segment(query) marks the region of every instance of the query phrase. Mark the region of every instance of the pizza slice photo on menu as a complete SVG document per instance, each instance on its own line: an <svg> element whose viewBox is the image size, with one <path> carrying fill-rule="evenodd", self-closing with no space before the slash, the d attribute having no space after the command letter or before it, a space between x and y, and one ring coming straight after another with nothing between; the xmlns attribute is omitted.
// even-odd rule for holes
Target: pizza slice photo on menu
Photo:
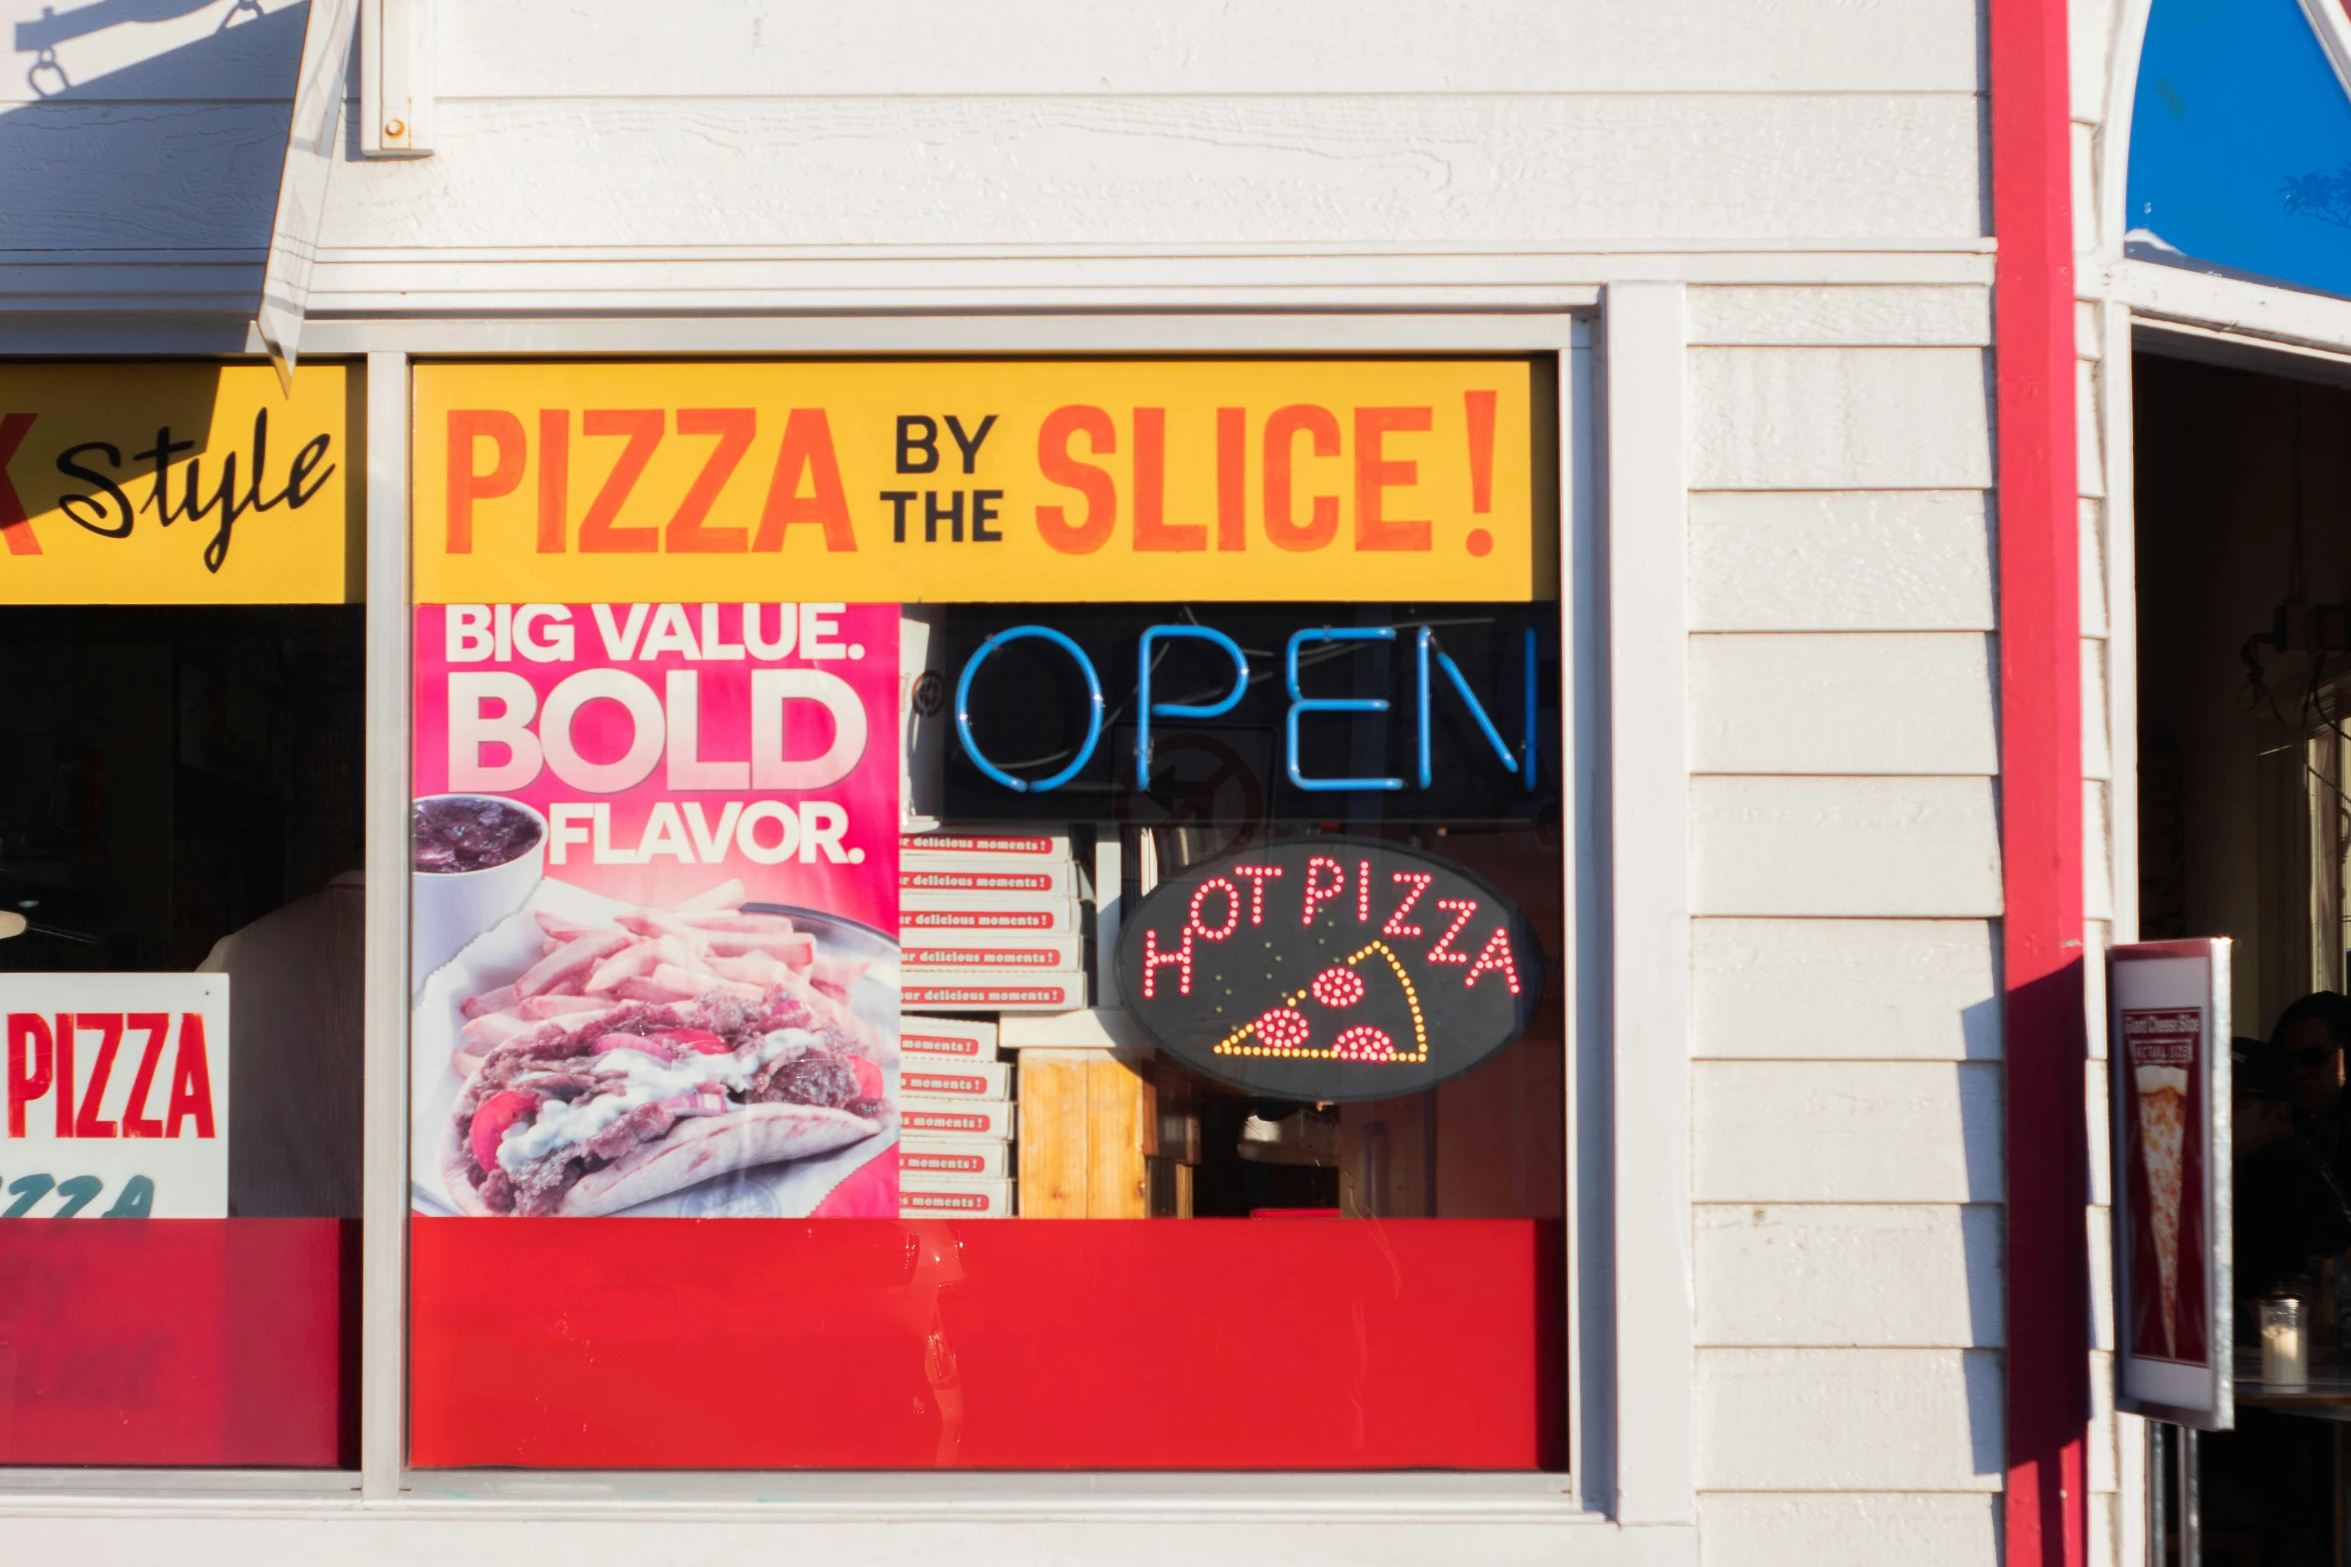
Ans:
<svg viewBox="0 0 2351 1567"><path fill-rule="evenodd" d="M2183 1368L2203 1366L2209 1358L2211 1329L2201 1297L2209 1270L2194 1254L2206 1242L2204 1134L2199 1130L2205 1087L2199 1082L2206 1015L2200 1006L2172 1003L2157 964L2126 965L2117 986L2125 1002L2115 1015L2120 1052L2115 1078L2117 1146L2131 1185L2128 1219L2130 1353L2138 1359Z"/></svg>
<svg viewBox="0 0 2351 1567"><path fill-rule="evenodd" d="M2181 1226L2184 1187L2188 1081L2185 1067L2140 1065L2134 1068L2139 1147L2150 1200L2150 1218L2159 1284L2158 1296L2166 1355L2178 1353L2178 1292Z"/></svg>

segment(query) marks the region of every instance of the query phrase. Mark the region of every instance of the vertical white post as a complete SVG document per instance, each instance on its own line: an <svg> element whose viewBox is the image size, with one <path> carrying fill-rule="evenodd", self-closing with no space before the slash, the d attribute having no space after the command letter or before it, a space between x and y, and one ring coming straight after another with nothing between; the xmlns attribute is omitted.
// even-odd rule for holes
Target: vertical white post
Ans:
<svg viewBox="0 0 2351 1567"><path fill-rule="evenodd" d="M2104 528L2107 626L2106 699L2110 749L2109 852L2113 876L2113 941L2120 944L2139 940L2136 682L2135 517L2133 410L2130 307L2110 300L2102 305L2099 377L2104 465Z"/></svg>
<svg viewBox="0 0 2351 1567"><path fill-rule="evenodd" d="M361 0L359 73L361 92L360 142L363 155L372 158L411 158L430 156L434 148L435 89L433 63L432 0Z"/></svg>
<svg viewBox="0 0 2351 1567"><path fill-rule="evenodd" d="M1612 941L1610 994L1616 1266L1616 1517L1624 1524L1687 1524L1695 1521L1689 1036L1688 765L1686 751L1686 518L1684 290L1678 283L1633 283L1609 286L1604 301Z"/></svg>
<svg viewBox="0 0 2351 1567"><path fill-rule="evenodd" d="M370 353L366 367L366 708L364 1074L361 1415L361 1482L365 1501L390 1501L398 1495L405 1456L405 1399L409 973L410 609L407 484L410 440L409 376L405 353Z"/></svg>
<svg viewBox="0 0 2351 1567"><path fill-rule="evenodd" d="M1607 745L1606 553L1600 500L1598 320L1576 317L1559 345L1561 368L1558 411L1560 538L1558 552L1563 826L1573 850L1563 857L1561 982L1570 1050L1565 1113L1566 1206L1571 1228L1568 1255L1568 1450L1577 1497L1590 1510L1615 1509L1615 1266L1608 978L1610 974Z"/></svg>
<svg viewBox="0 0 2351 1567"><path fill-rule="evenodd" d="M2102 304L2099 376L2105 490L2104 531L2107 599L2106 692L2110 756L2108 861L2114 882L2112 940L2119 945L2140 939L2136 698L2135 500L2131 314L2129 306L2108 300ZM2118 1482L2115 1523L2118 1562L2145 1560L2146 1436L2142 1418L2118 1413L2112 1417ZM2108 1315L2093 1325L2093 1342L2111 1338L2112 1270L2093 1268L2093 1279L2107 1273L2106 1286L2093 1306ZM2091 1106L2104 1104L2103 1063L2092 1062ZM2089 1132L2093 1151L2108 1139L2108 1129L2094 1123ZM2105 1033L2103 1007L2089 1018L2093 1039ZM2098 954L2091 954L2093 984L2104 964ZM2111 1219L2111 1169L2105 1181Z"/></svg>

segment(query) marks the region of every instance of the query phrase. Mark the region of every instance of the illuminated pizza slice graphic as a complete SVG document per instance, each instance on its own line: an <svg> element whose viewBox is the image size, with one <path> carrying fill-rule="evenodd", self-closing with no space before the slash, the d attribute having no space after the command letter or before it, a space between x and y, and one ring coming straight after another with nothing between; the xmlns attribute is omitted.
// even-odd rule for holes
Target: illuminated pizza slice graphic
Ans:
<svg viewBox="0 0 2351 1567"><path fill-rule="evenodd" d="M1389 842L1315 835L1236 850L1160 881L1122 924L1116 972L1126 1006L1155 1045L1198 1074L1262 1096L1317 1103L1383 1099L1421 1091L1470 1069L1522 1035L1540 995L1544 959L1530 923L1509 896L1462 865Z"/></svg>
<svg viewBox="0 0 2351 1567"><path fill-rule="evenodd" d="M1318 973L1306 987L1290 993L1214 1046L1215 1054L1406 1064L1428 1060L1427 1026L1418 989L1395 952L1384 941L1374 940ZM1397 985L1391 992L1383 981L1391 973Z"/></svg>

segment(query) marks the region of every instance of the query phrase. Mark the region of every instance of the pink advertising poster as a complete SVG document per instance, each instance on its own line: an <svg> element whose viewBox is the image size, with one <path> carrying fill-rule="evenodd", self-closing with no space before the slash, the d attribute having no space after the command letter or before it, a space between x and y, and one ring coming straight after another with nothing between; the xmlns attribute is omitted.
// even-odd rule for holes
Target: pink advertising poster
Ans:
<svg viewBox="0 0 2351 1567"><path fill-rule="evenodd" d="M734 1217L880 1216L897 1212L898 609L842 604L426 604L415 609L414 686L412 1149L415 1212L434 1215Z"/></svg>

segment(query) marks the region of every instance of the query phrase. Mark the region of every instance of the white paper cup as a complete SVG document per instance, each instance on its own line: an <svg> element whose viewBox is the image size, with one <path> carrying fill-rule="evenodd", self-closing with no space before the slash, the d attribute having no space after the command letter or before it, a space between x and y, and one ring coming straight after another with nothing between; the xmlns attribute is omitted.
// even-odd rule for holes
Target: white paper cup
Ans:
<svg viewBox="0 0 2351 1567"><path fill-rule="evenodd" d="M438 800L487 801L526 817L539 829L533 846L512 860L472 871L427 872L412 870L412 983L418 985L459 953L469 942L521 908L543 877L549 824L538 811L519 802L495 796L454 794L419 798L415 806Z"/></svg>

